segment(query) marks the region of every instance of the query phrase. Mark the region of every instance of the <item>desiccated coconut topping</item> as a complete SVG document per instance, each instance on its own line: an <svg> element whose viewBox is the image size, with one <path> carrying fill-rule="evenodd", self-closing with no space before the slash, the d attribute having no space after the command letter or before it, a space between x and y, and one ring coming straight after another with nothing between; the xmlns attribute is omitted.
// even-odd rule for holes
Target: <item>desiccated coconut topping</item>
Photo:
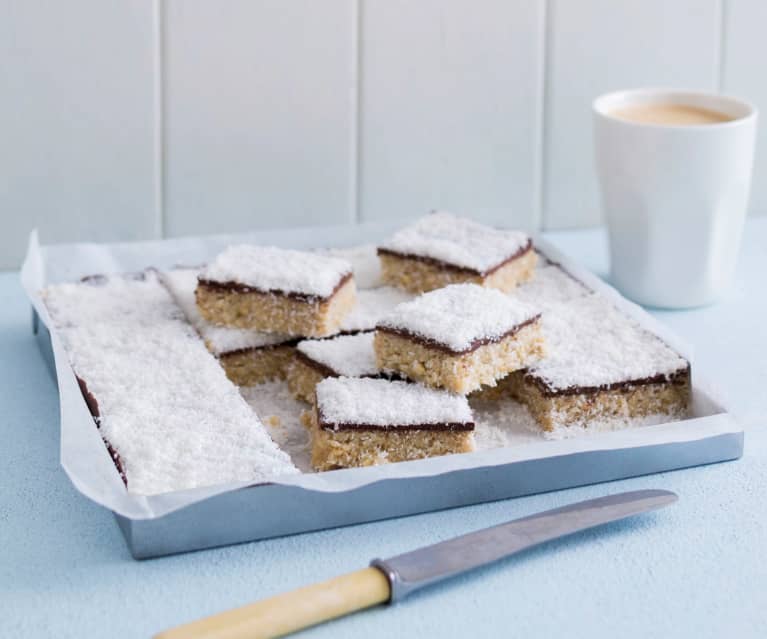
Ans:
<svg viewBox="0 0 767 639"><path fill-rule="evenodd" d="M380 321L378 326L407 334L442 345L457 353L468 351L475 347L477 343L498 341L520 326L531 321L539 315L536 308L513 298L495 289L486 288L473 284L454 284L419 296L411 301L400 304Z"/></svg>
<svg viewBox="0 0 767 639"><path fill-rule="evenodd" d="M455 425L456 424L473 425L472 412L465 397L443 391L428 388L418 384L383 379L334 377L326 378L316 386L317 406L323 426L344 425L391 427Z"/></svg>
<svg viewBox="0 0 767 639"><path fill-rule="evenodd" d="M424 257L471 270L483 275L510 259L526 251L531 245L530 236L520 231L495 229L466 218L440 211L426 216L394 234L390 239L379 245L381 249L406 256Z"/></svg>
<svg viewBox="0 0 767 639"><path fill-rule="evenodd" d="M326 298L332 295L344 277L352 273L352 268L348 261L316 253L270 247L247 245L229 246L213 260L200 274L200 280L224 284L237 284L265 292L291 293Z"/></svg>

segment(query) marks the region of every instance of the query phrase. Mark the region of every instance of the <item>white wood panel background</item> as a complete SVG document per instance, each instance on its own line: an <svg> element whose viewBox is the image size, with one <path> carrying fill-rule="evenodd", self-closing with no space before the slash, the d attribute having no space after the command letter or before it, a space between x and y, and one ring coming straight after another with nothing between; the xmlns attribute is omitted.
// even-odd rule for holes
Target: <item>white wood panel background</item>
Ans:
<svg viewBox="0 0 767 639"><path fill-rule="evenodd" d="M361 62L359 211L363 220L418 216L433 208L468 211L486 220L511 222L529 228L537 227L540 170L539 141L541 126L544 14L544 3L537 0L372 0L362 3L360 49Z"/></svg>
<svg viewBox="0 0 767 639"><path fill-rule="evenodd" d="M44 241L104 240L155 238L161 233L161 214L156 197L157 159L155 110L156 12L151 0L70 0L66 2L46 2L42 0L0 0L0 268L17 268L21 261L30 229L39 227Z"/></svg>
<svg viewBox="0 0 767 639"><path fill-rule="evenodd" d="M547 97L545 146L544 225L549 228L598 224L601 218L593 166L591 103L594 97L609 91L640 86L670 86L713 91L717 89L720 27L719 22L719 0L569 0L551 0L550 9L547 72Z"/></svg>
<svg viewBox="0 0 767 639"><path fill-rule="evenodd" d="M352 0L258 0L170 0L164 4L163 88L165 229L169 235L198 234L214 231L240 231L258 227L350 222L355 220L354 178L356 115L356 6Z"/></svg>
<svg viewBox="0 0 767 639"><path fill-rule="evenodd" d="M530 228L562 228L600 223L591 158L590 102L600 91L636 85L682 85L742 95L767 111L767 76L761 67L767 56L767 4L761 0L420 0L218 0L71 0L65 4L41 0L0 0L0 268L18 267L30 228L39 227L44 241L133 239L257 228L415 216L440 206ZM755 213L767 213L767 129L761 126L751 207Z"/></svg>

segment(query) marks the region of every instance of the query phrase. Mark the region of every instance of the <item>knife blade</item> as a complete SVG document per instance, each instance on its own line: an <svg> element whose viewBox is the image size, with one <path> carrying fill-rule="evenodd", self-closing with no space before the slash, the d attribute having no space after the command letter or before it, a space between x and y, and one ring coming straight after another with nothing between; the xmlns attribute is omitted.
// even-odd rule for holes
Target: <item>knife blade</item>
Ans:
<svg viewBox="0 0 767 639"><path fill-rule="evenodd" d="M419 589L459 574L491 563L545 542L637 514L657 509L675 502L678 498L675 493L663 490L641 490L592 499L547 511L467 534L384 560L375 559L371 565L383 571L390 583L391 590L390 601L396 601Z"/></svg>
<svg viewBox="0 0 767 639"><path fill-rule="evenodd" d="M663 490L643 490L622 493L580 502L540 513L474 532L384 560L375 559L368 568L222 613L159 633L154 639L265 639L282 636L325 621L379 604L397 601L417 590L549 541L591 528L669 505L679 499L675 493Z"/></svg>

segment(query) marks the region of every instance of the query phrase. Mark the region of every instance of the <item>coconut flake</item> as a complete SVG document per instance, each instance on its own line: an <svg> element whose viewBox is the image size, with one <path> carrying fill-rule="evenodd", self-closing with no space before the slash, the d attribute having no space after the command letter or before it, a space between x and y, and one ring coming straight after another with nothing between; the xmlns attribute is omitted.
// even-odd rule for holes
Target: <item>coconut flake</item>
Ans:
<svg viewBox="0 0 767 639"><path fill-rule="evenodd" d="M472 412L465 397L448 392L428 388L419 384L370 378L351 378L341 377L325 379L316 386L317 406L324 424L377 426L384 427L455 424L473 424Z"/></svg>
<svg viewBox="0 0 767 639"><path fill-rule="evenodd" d="M540 380L553 390L562 390L573 387L598 387L661 375L668 377L688 367L688 362L657 337L643 328L634 320L623 314L610 302L596 293L553 305L543 315L542 328L547 344L548 356L528 369L528 374Z"/></svg>
<svg viewBox="0 0 767 639"><path fill-rule="evenodd" d="M298 472L286 454L279 449L187 321L155 274L148 273L144 282L111 277L97 286L85 283L50 286L43 296L76 375L84 380L98 403L100 433L119 455L131 493L146 495L237 481L262 482L278 474Z"/></svg>
<svg viewBox="0 0 767 639"><path fill-rule="evenodd" d="M467 218L459 217L448 212L440 211L426 216L396 233L379 247L401 254L434 259L453 265L473 270L483 275L520 252L530 243L530 237L522 231L500 230L484 225Z"/></svg>
<svg viewBox="0 0 767 639"><path fill-rule="evenodd" d="M270 247L247 245L236 245L227 248L215 258L213 262L203 269L200 275L200 279L221 283L236 283L262 291L301 294L326 298L331 296L342 279L351 272L352 268L348 261L316 253Z"/></svg>
<svg viewBox="0 0 767 639"><path fill-rule="evenodd" d="M345 335L323 340L307 340L300 342L296 347L298 351L308 358L330 369L338 376L355 377L366 377L379 375L379 371L376 362L373 344L374 332L366 332L353 335Z"/></svg>
<svg viewBox="0 0 767 639"><path fill-rule="evenodd" d="M443 345L458 353L470 350L477 341L497 341L520 325L532 319L539 314L537 308L513 298L495 289L486 288L473 284L454 284L419 296L411 301L399 305L379 322L378 326L406 332Z"/></svg>

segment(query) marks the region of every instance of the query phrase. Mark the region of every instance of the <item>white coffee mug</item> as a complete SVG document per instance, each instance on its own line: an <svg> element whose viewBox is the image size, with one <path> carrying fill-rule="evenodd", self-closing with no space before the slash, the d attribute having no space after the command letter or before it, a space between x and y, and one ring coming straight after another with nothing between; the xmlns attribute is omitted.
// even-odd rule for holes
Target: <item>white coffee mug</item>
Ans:
<svg viewBox="0 0 767 639"><path fill-rule="evenodd" d="M596 167L601 189L602 203L609 231L612 282L628 297L641 304L658 307L681 308L705 305L716 301L728 288L733 278L749 196L757 116L756 109L748 102L719 95L671 89L640 89L605 94L594 101ZM720 113L733 119L723 122L694 125L646 124L615 116L615 110L659 104L676 104Z"/></svg>

